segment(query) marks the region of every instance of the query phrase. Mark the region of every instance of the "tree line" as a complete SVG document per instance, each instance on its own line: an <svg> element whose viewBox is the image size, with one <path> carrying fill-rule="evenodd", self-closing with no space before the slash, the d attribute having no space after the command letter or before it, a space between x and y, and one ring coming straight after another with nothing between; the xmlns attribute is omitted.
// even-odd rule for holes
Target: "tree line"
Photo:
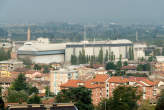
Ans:
<svg viewBox="0 0 164 110"><path fill-rule="evenodd" d="M107 50L106 49L105 56L102 48L99 50L99 52L98 56L92 55L87 55L85 54L85 50L83 47L82 51L79 51L79 56L77 56L74 54L71 55L71 63L72 65L83 64L88 64L92 65L96 63L101 64L103 64L109 61L115 61L115 57L114 53ZM134 60L134 54L133 47L130 47L128 52L127 56L129 60Z"/></svg>

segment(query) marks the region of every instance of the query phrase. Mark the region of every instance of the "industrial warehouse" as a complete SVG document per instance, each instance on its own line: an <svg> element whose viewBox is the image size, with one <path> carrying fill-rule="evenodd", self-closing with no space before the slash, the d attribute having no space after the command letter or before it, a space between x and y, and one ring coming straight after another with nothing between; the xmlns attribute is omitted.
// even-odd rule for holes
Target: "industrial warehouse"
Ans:
<svg viewBox="0 0 164 110"><path fill-rule="evenodd" d="M145 56L145 52L146 44L141 44L134 43L129 40L123 39L119 40L101 41L96 41L92 42L86 41L81 42L65 43L50 43L48 39L44 38L39 38L35 41L29 41L25 42L23 46L21 46L18 50L18 58L24 58L28 57L35 63L47 63L45 64L54 63L64 63L69 64L71 59L71 55L75 55L78 56L80 51L83 49L85 50L85 55L89 55L90 56L95 55L93 56L98 56L100 49L102 49L104 53L104 56L107 51L115 56L115 60L118 60L121 54L123 60L126 60L128 57L129 48L133 48L134 52L134 59L144 58Z"/></svg>

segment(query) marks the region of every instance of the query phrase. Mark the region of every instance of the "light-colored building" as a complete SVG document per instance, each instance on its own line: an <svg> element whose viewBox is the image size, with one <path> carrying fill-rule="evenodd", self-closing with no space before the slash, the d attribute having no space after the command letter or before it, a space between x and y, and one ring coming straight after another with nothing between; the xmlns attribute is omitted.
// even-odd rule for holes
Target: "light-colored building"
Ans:
<svg viewBox="0 0 164 110"><path fill-rule="evenodd" d="M19 61L15 59L9 59L11 60L1 61L0 62L0 70L7 71L12 71L16 69L16 68L20 68L24 67L23 62L21 61Z"/></svg>
<svg viewBox="0 0 164 110"><path fill-rule="evenodd" d="M33 63L49 64L50 63L64 63L64 59L65 45L64 43L60 43L59 45L59 43L55 44L49 43L48 39L46 38L38 38L37 41L31 41L24 43L24 45L19 48L18 51L18 58L23 59L21 58L25 58L27 57L31 59Z"/></svg>
<svg viewBox="0 0 164 110"><path fill-rule="evenodd" d="M78 78L78 74L76 70L61 69L59 70L51 71L50 76L50 91L56 94L60 91L60 85L67 82L69 80L73 79L77 79Z"/></svg>
<svg viewBox="0 0 164 110"><path fill-rule="evenodd" d="M135 43L133 44L134 54L134 60L139 60L137 59L145 58L145 51L147 47L148 46L144 43Z"/></svg>
<svg viewBox="0 0 164 110"><path fill-rule="evenodd" d="M134 52L134 56L135 60L139 59L140 58L145 57L145 52L146 44L142 44L136 43L135 44L131 41L126 39L115 40L103 41L99 41L91 42L87 41L70 43L55 43L57 44L50 43L48 39L46 38L39 38L35 41L33 41L25 42L23 46L21 46L18 50L18 58L21 58L30 57L33 62L36 63L47 63L47 64L56 62L57 63L61 63L70 64L71 60L71 55L79 56L80 51L85 50L85 55L91 56L96 55L94 56L98 56L100 49L102 49L105 57L106 52L107 50L109 54L114 56L115 60L118 61L121 55L122 57L122 61L127 61L127 60L129 57L129 49L132 48L133 48Z"/></svg>

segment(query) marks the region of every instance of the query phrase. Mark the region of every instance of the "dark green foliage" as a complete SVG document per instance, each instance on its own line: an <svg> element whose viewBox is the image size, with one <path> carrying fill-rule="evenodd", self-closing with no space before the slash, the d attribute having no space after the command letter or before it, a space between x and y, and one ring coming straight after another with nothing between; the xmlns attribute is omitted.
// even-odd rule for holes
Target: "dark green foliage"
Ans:
<svg viewBox="0 0 164 110"><path fill-rule="evenodd" d="M78 64L85 64L90 61L87 61L87 56L85 55L85 51L83 47L82 51L79 51L78 62L77 60ZM88 57L88 59L89 59L89 58Z"/></svg>
<svg viewBox="0 0 164 110"><path fill-rule="evenodd" d="M109 57L108 50L106 50L105 59L104 59L106 63L109 59Z"/></svg>
<svg viewBox="0 0 164 110"><path fill-rule="evenodd" d="M147 64L141 64L137 65L137 71L150 71L151 70L151 66L148 62Z"/></svg>
<svg viewBox="0 0 164 110"><path fill-rule="evenodd" d="M49 73L50 71L49 70L49 66L48 65L44 65L43 68L43 73Z"/></svg>
<svg viewBox="0 0 164 110"><path fill-rule="evenodd" d="M159 98L156 106L155 110L163 110L164 108L164 90L162 90Z"/></svg>
<svg viewBox="0 0 164 110"><path fill-rule="evenodd" d="M148 59L149 62L155 61L156 59L156 57L154 56L150 56Z"/></svg>
<svg viewBox="0 0 164 110"><path fill-rule="evenodd" d="M137 92L137 88L130 87L120 86L116 88L113 92L113 97L109 98L110 99L105 99L101 102L100 103L98 107L99 109L97 110L105 110L106 107L106 110L137 110L138 104L137 106L137 101L140 99L141 95L141 94ZM136 94L137 93L139 94Z"/></svg>
<svg viewBox="0 0 164 110"><path fill-rule="evenodd" d="M2 94L2 87L0 85L0 97Z"/></svg>
<svg viewBox="0 0 164 110"><path fill-rule="evenodd" d="M45 93L47 98L48 97L50 96L50 89L47 85L47 87L45 87L46 91Z"/></svg>
<svg viewBox="0 0 164 110"><path fill-rule="evenodd" d="M115 56L112 51L110 54L109 52L109 60L111 61L115 61Z"/></svg>
<svg viewBox="0 0 164 110"><path fill-rule="evenodd" d="M122 66L122 62L120 61L118 61L116 65L118 70L120 70Z"/></svg>
<svg viewBox="0 0 164 110"><path fill-rule="evenodd" d="M94 64L96 59L95 56L91 56L90 65L92 67L93 67L93 63Z"/></svg>
<svg viewBox="0 0 164 110"><path fill-rule="evenodd" d="M79 110L93 110L93 108L91 96L91 91L84 87L79 87L77 88L70 88L66 90L62 90L61 93L60 91L56 97L56 102L59 103L68 103L72 102L75 103L75 104Z"/></svg>
<svg viewBox="0 0 164 110"><path fill-rule="evenodd" d="M1 96L0 97L0 110L4 110L4 102Z"/></svg>
<svg viewBox="0 0 164 110"><path fill-rule="evenodd" d="M77 63L77 57L75 55L71 55L71 63L72 65L76 65Z"/></svg>
<svg viewBox="0 0 164 110"><path fill-rule="evenodd" d="M35 87L29 87L28 90L28 94L30 94L30 95L34 93L37 94L39 93L38 89Z"/></svg>
<svg viewBox="0 0 164 110"><path fill-rule="evenodd" d="M128 66L128 62L126 60L123 64L123 66Z"/></svg>
<svg viewBox="0 0 164 110"><path fill-rule="evenodd" d="M34 67L35 70L41 70L42 67L38 64L35 64Z"/></svg>
<svg viewBox="0 0 164 110"><path fill-rule="evenodd" d="M8 91L8 95L7 98L8 102L13 103L17 103L18 102L19 103L26 102L28 98L28 94L23 90L19 91L9 89Z"/></svg>
<svg viewBox="0 0 164 110"><path fill-rule="evenodd" d="M8 96L7 98L8 102L14 103L18 102L19 103L26 102L28 100L28 96L32 94L38 94L39 91L38 90L36 87L33 87L27 83L26 84L26 79L24 75L25 74L19 74L18 77L12 84L8 91Z"/></svg>
<svg viewBox="0 0 164 110"><path fill-rule="evenodd" d="M105 68L107 69L105 70L111 70L109 69L115 70L116 69L116 65L112 62L109 62L107 63Z"/></svg>
<svg viewBox="0 0 164 110"><path fill-rule="evenodd" d="M35 94L29 98L27 102L29 104L41 104L41 98Z"/></svg>
<svg viewBox="0 0 164 110"><path fill-rule="evenodd" d="M134 56L133 47L130 47L129 50L129 58L127 59L131 60L134 60Z"/></svg>
<svg viewBox="0 0 164 110"><path fill-rule="evenodd" d="M26 91L28 87L27 83L26 82L26 78L24 74L20 73L18 76L18 78L14 81L12 85L12 89L18 91L25 90Z"/></svg>
<svg viewBox="0 0 164 110"><path fill-rule="evenodd" d="M104 60L103 52L102 47L99 52L98 59L97 58L98 62L98 63L103 64Z"/></svg>

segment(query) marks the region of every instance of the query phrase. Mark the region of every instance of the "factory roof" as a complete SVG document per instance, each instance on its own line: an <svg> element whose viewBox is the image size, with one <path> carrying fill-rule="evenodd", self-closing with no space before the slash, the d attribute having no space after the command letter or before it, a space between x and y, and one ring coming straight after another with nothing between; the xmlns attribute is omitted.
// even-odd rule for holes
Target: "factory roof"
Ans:
<svg viewBox="0 0 164 110"><path fill-rule="evenodd" d="M120 39L118 40L114 40L100 41L93 41L89 42L89 41L75 42L67 43L67 45L74 44L85 44L83 43L88 44L128 44L126 43L131 44L132 42L132 41L125 39Z"/></svg>
<svg viewBox="0 0 164 110"><path fill-rule="evenodd" d="M46 43L34 42L25 42L27 43L23 43L25 44L17 50L20 51L42 51L57 50L61 50L65 49L66 44L64 43L59 43L61 44L57 43L59 44Z"/></svg>

